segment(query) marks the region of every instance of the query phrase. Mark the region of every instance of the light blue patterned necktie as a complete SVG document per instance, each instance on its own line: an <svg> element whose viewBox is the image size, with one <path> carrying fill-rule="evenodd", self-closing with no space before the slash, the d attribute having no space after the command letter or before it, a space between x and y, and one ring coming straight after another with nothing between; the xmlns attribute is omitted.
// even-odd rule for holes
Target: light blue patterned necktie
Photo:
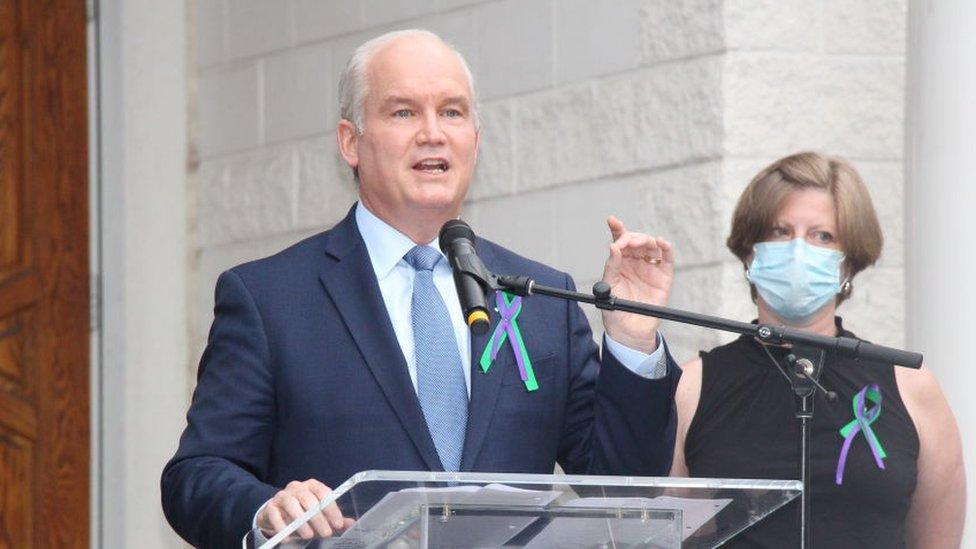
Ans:
<svg viewBox="0 0 976 549"><path fill-rule="evenodd" d="M468 399L463 367L450 317L444 302L433 282L433 268L443 256L430 246L414 246L403 259L415 269L411 313L414 341L418 397L432 438L445 471L459 471L466 429L468 409Z"/></svg>

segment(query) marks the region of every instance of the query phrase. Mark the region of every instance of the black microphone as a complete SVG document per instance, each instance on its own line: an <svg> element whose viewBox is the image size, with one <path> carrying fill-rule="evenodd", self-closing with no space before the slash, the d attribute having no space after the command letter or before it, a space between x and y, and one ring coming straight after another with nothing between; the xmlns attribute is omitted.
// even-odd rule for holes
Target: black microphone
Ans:
<svg viewBox="0 0 976 549"><path fill-rule="evenodd" d="M474 334L484 334L488 332L490 325L487 311L486 296L488 288L489 273L476 253L474 245L474 232L464 221L453 219L444 224L440 232L439 245L442 251L447 257L453 272L453 276L465 321Z"/></svg>

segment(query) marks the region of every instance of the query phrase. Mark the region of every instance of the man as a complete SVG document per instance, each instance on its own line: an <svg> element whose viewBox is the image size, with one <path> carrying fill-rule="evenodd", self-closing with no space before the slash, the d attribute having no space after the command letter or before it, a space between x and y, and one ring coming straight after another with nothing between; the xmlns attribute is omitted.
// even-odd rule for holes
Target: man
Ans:
<svg viewBox="0 0 976 549"><path fill-rule="evenodd" d="M342 120L337 129L340 151L358 179L360 200L341 223L272 257L230 269L217 282L215 317L180 447L162 474L163 504L169 522L189 543L208 546L236 545L253 524L272 535L354 473L369 469L444 470L551 473L557 461L569 473L665 475L670 465L674 432L673 392L680 371L656 340L657 320L619 313L603 316L608 339L602 367L585 318L577 305L549 298L526 298L518 320L539 387L530 391L521 381L509 341L486 374L477 364L489 337L469 334L464 324L449 267L434 243L443 222L458 217L475 164L479 131L471 77L460 55L429 32L407 31L385 35L358 48L340 84ZM665 304L671 281L673 255L667 242L628 232L618 220L610 219L614 241L604 277L618 295ZM573 288L571 278L479 238L475 248L491 272L528 275L541 284ZM297 531L303 537L330 535L348 526L334 506Z"/></svg>

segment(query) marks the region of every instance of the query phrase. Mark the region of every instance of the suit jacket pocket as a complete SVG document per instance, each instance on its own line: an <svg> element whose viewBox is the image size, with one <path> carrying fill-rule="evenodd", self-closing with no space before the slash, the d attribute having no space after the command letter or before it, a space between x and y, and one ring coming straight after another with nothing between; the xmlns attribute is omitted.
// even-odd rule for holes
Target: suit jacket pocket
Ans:
<svg viewBox="0 0 976 549"><path fill-rule="evenodd" d="M540 390L543 386L543 381L551 379L553 375L553 370L556 364L554 353L544 353L538 358L530 356L533 371L537 381L540 386ZM524 388L524 383L520 376L519 368L511 350L503 350L503 352L509 352L508 356L497 364L492 366L492 368L499 366L502 368L502 386L515 385L522 385Z"/></svg>

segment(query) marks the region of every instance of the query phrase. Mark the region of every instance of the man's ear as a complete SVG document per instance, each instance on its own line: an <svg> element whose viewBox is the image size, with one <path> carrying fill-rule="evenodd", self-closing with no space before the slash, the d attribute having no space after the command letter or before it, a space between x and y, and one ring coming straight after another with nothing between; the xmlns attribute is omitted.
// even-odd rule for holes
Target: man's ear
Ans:
<svg viewBox="0 0 976 549"><path fill-rule="evenodd" d="M354 124L347 120L341 119L337 127L337 139L340 153L349 166L355 170L358 166L359 161L358 154L358 142L360 134Z"/></svg>

